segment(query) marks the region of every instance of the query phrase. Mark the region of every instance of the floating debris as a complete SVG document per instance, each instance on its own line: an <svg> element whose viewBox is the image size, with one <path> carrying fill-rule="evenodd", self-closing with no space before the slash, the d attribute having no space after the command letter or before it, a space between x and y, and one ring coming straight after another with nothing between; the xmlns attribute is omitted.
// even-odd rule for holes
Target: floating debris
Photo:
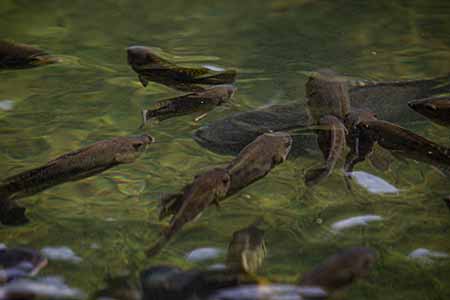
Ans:
<svg viewBox="0 0 450 300"><path fill-rule="evenodd" d="M0 110L9 111L13 109L14 107L14 101L12 100L1 100L0 103Z"/></svg>
<svg viewBox="0 0 450 300"><path fill-rule="evenodd" d="M356 171L349 173L352 177L356 179L357 184L358 184L364 188L369 192L375 194L379 194L398 193L401 191L383 179L369 173L362 171Z"/></svg>
<svg viewBox="0 0 450 300"><path fill-rule="evenodd" d="M434 251L424 248L418 248L410 253L409 255L408 253L408 258L417 261L421 263L429 264L434 262L433 258L434 259L442 259L449 258L450 256L449 254L444 252Z"/></svg>
<svg viewBox="0 0 450 300"><path fill-rule="evenodd" d="M349 218L344 220L333 223L331 227L334 231L338 232L342 230L358 226L367 226L369 222L380 221L384 220L381 216L375 215L361 215L363 216L358 216Z"/></svg>
<svg viewBox="0 0 450 300"><path fill-rule="evenodd" d="M77 263L81 262L82 258L76 255L69 247L63 246L61 247L44 247L41 251L48 259L55 260L67 261L70 262Z"/></svg>
<svg viewBox="0 0 450 300"><path fill-rule="evenodd" d="M224 251L222 249L210 247L206 247L204 248L200 248L193 250L186 255L186 260L192 262L197 262L195 263L201 262L207 260L211 260L216 258L223 254Z"/></svg>

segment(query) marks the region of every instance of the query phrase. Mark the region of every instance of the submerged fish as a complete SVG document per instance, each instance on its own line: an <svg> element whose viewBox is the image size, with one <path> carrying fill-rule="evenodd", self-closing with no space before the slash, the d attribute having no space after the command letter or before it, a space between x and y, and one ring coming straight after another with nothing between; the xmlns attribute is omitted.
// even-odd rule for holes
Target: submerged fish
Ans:
<svg viewBox="0 0 450 300"><path fill-rule="evenodd" d="M192 93L169 99L160 101L156 103L155 108L143 110L142 112L143 120L143 124L146 124L149 120L154 118L162 121L173 117L185 115L193 113L201 113L201 115L195 119L196 121L205 116L207 112L218 106L227 102L234 95L236 88L232 85L218 85L199 92Z"/></svg>
<svg viewBox="0 0 450 300"><path fill-rule="evenodd" d="M264 237L264 231L258 228L258 222L233 233L233 237L229 244L226 262L228 268L233 271L251 273L256 273L262 264L267 252Z"/></svg>
<svg viewBox="0 0 450 300"><path fill-rule="evenodd" d="M284 131L292 129L304 129L312 125L314 121L311 116L316 114L307 112L311 106L309 102L307 106L301 101L279 105L274 105L260 109L235 114L216 121L197 130L194 135L194 139L201 145L215 152L226 154L235 154L262 133L270 131ZM443 76L438 78L415 80L378 82L374 81L356 80L348 78L348 94L350 101L350 111L357 110L370 111L374 113L381 119L402 124L420 119L418 115L404 113L404 107L409 100L429 97L450 91L450 76ZM313 152L318 150L315 136L305 132L305 134L294 136L293 146L291 152L297 155ZM333 111L345 111L345 103L338 106L333 106ZM317 106L320 115L321 109L329 109Z"/></svg>
<svg viewBox="0 0 450 300"><path fill-rule="evenodd" d="M292 139L289 134L282 132L266 133L261 135L243 149L236 158L231 161L226 168L231 179L231 183L226 195L228 197L267 175L275 166L285 161L289 153L292 143ZM160 220L170 215L175 215L179 210L183 201L183 192L168 195L161 200ZM190 188L190 184L183 189L185 190Z"/></svg>
<svg viewBox="0 0 450 300"><path fill-rule="evenodd" d="M237 157L230 162L227 168L231 178L231 183L230 188L227 194L228 196L233 194L265 176L276 166L286 160L292 145L292 138L288 133L282 132L277 132L273 133L266 133L259 136L242 150Z"/></svg>
<svg viewBox="0 0 450 300"><path fill-rule="evenodd" d="M408 102L409 107L422 115L426 117L434 122L443 126L450 127L450 96L441 96L439 97L433 97L422 99L415 100Z"/></svg>
<svg viewBox="0 0 450 300"><path fill-rule="evenodd" d="M346 135L347 131L343 123L339 119L332 115L326 115L320 119L319 124L320 128L317 132L317 139L319 147L325 159L325 166L308 170L305 176L305 183L309 186L316 184L330 175L334 168L338 160L339 160L343 153L346 140Z"/></svg>
<svg viewBox="0 0 450 300"><path fill-rule="evenodd" d="M60 59L56 57L52 56L45 52L28 45L16 43L9 42L0 40L0 69L12 69L31 68L43 65L55 63L60 61Z"/></svg>
<svg viewBox="0 0 450 300"><path fill-rule="evenodd" d="M3 268L0 271L0 283L3 283L19 277L24 277L28 275L32 276L36 274L43 268L47 265L48 262L46 258L37 251L32 249L24 248L4 248L0 250L0 266Z"/></svg>
<svg viewBox="0 0 450 300"><path fill-rule="evenodd" d="M372 145L375 141L382 147L388 150L394 155L419 161L437 166L450 165L450 150L446 147L437 144L400 126L386 121L373 120L371 121L364 121L359 124L358 127L360 134L365 136L364 140L366 140ZM370 149L370 145L362 145L360 140L360 147L366 147Z"/></svg>
<svg viewBox="0 0 450 300"><path fill-rule="evenodd" d="M359 278L367 277L371 268L374 264L376 260L376 255L375 251L369 248L359 247L355 247L340 252L330 257L321 264L311 271L303 275L300 285L303 286L317 286L323 288L330 293L334 292L349 285Z"/></svg>
<svg viewBox="0 0 450 300"><path fill-rule="evenodd" d="M196 218L208 207L212 204L218 205L219 201L226 196L227 193L230 186L230 176L226 170L221 168L214 168L195 177L193 182L185 187L181 193L175 194L174 199L176 202L176 211L173 206L170 206L174 215L171 220L168 228L164 233L162 238L155 244L155 246L148 250L147 255L152 256L158 253L171 237L175 234L186 224L192 221ZM166 216L162 211L159 218Z"/></svg>
<svg viewBox="0 0 450 300"><path fill-rule="evenodd" d="M149 47L139 46L132 46L127 48L128 63L138 75L139 79L144 87L147 86L149 81L153 81L159 83L181 90L188 91L200 91L205 89L199 85L213 85L234 83L236 75L236 70L226 70L222 72L216 72L204 67L194 68L182 67L168 61L157 55L153 49Z"/></svg>
<svg viewBox="0 0 450 300"><path fill-rule="evenodd" d="M100 141L79 150L67 153L50 161L45 165L7 178L0 181L0 221L5 224L12 224L26 221L24 214L25 210L21 207L17 207L13 200L33 195L46 189L65 182L79 180L102 172L117 165L134 162L145 150L147 145L155 141L151 135L145 135L130 137L119 137L107 140Z"/></svg>

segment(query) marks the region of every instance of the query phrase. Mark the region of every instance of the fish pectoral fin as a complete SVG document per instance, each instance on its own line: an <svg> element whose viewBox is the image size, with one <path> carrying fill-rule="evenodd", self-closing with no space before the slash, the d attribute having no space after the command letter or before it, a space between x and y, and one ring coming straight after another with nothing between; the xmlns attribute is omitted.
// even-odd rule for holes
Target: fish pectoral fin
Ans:
<svg viewBox="0 0 450 300"><path fill-rule="evenodd" d="M146 87L148 85L149 81L142 75L138 75L139 80L144 87Z"/></svg>

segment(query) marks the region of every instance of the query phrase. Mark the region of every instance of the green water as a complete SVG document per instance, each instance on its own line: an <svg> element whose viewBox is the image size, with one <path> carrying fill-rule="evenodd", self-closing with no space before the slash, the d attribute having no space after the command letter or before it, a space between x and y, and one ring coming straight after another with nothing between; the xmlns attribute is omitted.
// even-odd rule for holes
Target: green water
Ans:
<svg viewBox="0 0 450 300"><path fill-rule="evenodd" d="M384 80L420 78L446 74L450 71L450 3L446 1L317 1L312 0L242 1L133 1L117 0L95 1L23 1L2 0L0 4L0 37L37 46L63 58L63 63L42 68L0 72L0 100L14 100L14 109L0 112L0 179L42 164L54 157L101 139L138 133L141 109L159 99L177 95L176 91L154 84L144 89L126 62L125 47L136 44L155 46L173 54L178 61L235 68L240 72L234 106L216 110L199 123L192 122L192 117L174 118L148 130L160 143L155 144L135 163L117 167L97 176L77 182L64 184L23 200L31 222L25 226L14 228L0 227L0 241L10 246L23 245L40 249L46 246L68 246L83 260L79 263L52 261L42 274L63 276L69 285L79 288L89 294L104 286L104 277L127 273L136 274L147 267L162 263L176 265L187 269L223 262L223 256L203 264L187 262L184 254L196 248L217 247L225 250L233 232L251 223L260 216L264 217L268 255L259 274L278 282L295 283L300 275L339 249L352 246L371 246L379 252L379 259L369 278L358 282L347 291L346 299L450 299L450 260L441 259L430 265L421 265L407 259L408 253L420 247L450 253L450 213L441 199L450 192L447 179L430 167L419 163L396 161L385 174L364 163L357 168L381 177L401 190L399 194L386 196L370 194L356 185L352 194L346 189L339 170L319 186L309 189L303 183L304 170L318 162L319 156L290 160L274 169L269 175L223 203L221 210L208 209L197 222L185 227L159 256L148 260L143 253L157 238L162 224L157 221L157 203L160 193L178 190L199 172L228 162L232 157L213 153L197 145L192 138L193 131L202 125L230 114L271 104L303 99L306 77L303 72L325 67L360 78ZM381 215L385 220L345 231L339 235L330 234L330 224L348 217L366 214ZM408 126L436 142L450 145L448 130L424 121ZM405 104L405 114L413 113Z"/></svg>

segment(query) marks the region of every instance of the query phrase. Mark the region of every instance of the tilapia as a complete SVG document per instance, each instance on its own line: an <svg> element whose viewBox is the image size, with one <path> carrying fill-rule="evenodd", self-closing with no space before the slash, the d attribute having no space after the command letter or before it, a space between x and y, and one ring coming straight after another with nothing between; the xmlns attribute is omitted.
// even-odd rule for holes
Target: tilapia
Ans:
<svg viewBox="0 0 450 300"><path fill-rule="evenodd" d="M26 171L4 179L0 181L0 220L5 224L14 223L16 218L25 212L23 208L16 206L13 200L30 196L49 188L70 181L75 181L98 174L108 169L121 164L132 163L143 153L148 145L154 142L154 138L147 134L139 136L131 137L119 137L107 140L99 141L82 149L67 153L52 160L40 167Z"/></svg>
<svg viewBox="0 0 450 300"><path fill-rule="evenodd" d="M218 205L219 201L226 196L227 193L230 186L230 176L226 170L222 168L214 168L195 177L193 182L185 187L182 193L177 194L176 201L178 206L171 220L168 228L164 232L160 240L151 248L147 252L147 256L151 256L156 255L169 240L176 233L186 224L194 220L207 208L212 204Z"/></svg>
<svg viewBox="0 0 450 300"><path fill-rule="evenodd" d="M200 116L195 119L196 121L205 116L207 112L222 104L226 103L234 95L236 88L232 85L218 85L200 92L196 92L157 102L154 108L146 109L142 111L143 120L143 124L146 124L151 119L156 119L160 121L168 119L173 117L191 114L194 113L200 113Z"/></svg>
<svg viewBox="0 0 450 300"><path fill-rule="evenodd" d="M369 248L359 247L355 247L340 252L328 258L321 264L311 271L304 274L299 282L300 286L311 286L324 288L327 292L332 293L349 285L359 278L367 277L376 260L376 255L375 251Z"/></svg>
<svg viewBox="0 0 450 300"><path fill-rule="evenodd" d="M418 113L426 117L432 121L443 126L450 127L450 96L440 96L438 97L432 97L423 99L413 100L408 103L409 107Z"/></svg>
<svg viewBox="0 0 450 300"><path fill-rule="evenodd" d="M220 119L197 130L194 134L194 139L202 146L221 154L236 154L249 143L262 133L270 131L285 131L295 129L303 130L314 124L313 113L308 113L312 103L305 104L304 100L285 104L278 104L246 112L242 112ZM381 119L402 124L422 119L420 115L405 113L405 105L410 100L430 97L436 95L450 92L450 75L429 79L397 81L378 81L359 80L342 76L338 78L347 78L348 92L350 103L350 111L357 109L375 113ZM303 132L305 134L293 136L293 145L291 153L296 156L317 152L318 148L315 136L308 132ZM346 106L339 106L340 111L344 111Z"/></svg>
<svg viewBox="0 0 450 300"><path fill-rule="evenodd" d="M131 67L138 75L140 81L144 87L151 81L166 85L184 91L203 91L202 85L209 85L230 84L234 82L237 74L235 70L226 70L222 72L218 72L202 67L197 68L181 67L157 55L153 48L142 46L131 46L127 48L128 62Z"/></svg>
<svg viewBox="0 0 450 300"><path fill-rule="evenodd" d="M0 40L0 69L14 69L31 68L54 63L60 62L60 59L54 56L52 56L42 50L37 49L29 45L9 42Z"/></svg>

